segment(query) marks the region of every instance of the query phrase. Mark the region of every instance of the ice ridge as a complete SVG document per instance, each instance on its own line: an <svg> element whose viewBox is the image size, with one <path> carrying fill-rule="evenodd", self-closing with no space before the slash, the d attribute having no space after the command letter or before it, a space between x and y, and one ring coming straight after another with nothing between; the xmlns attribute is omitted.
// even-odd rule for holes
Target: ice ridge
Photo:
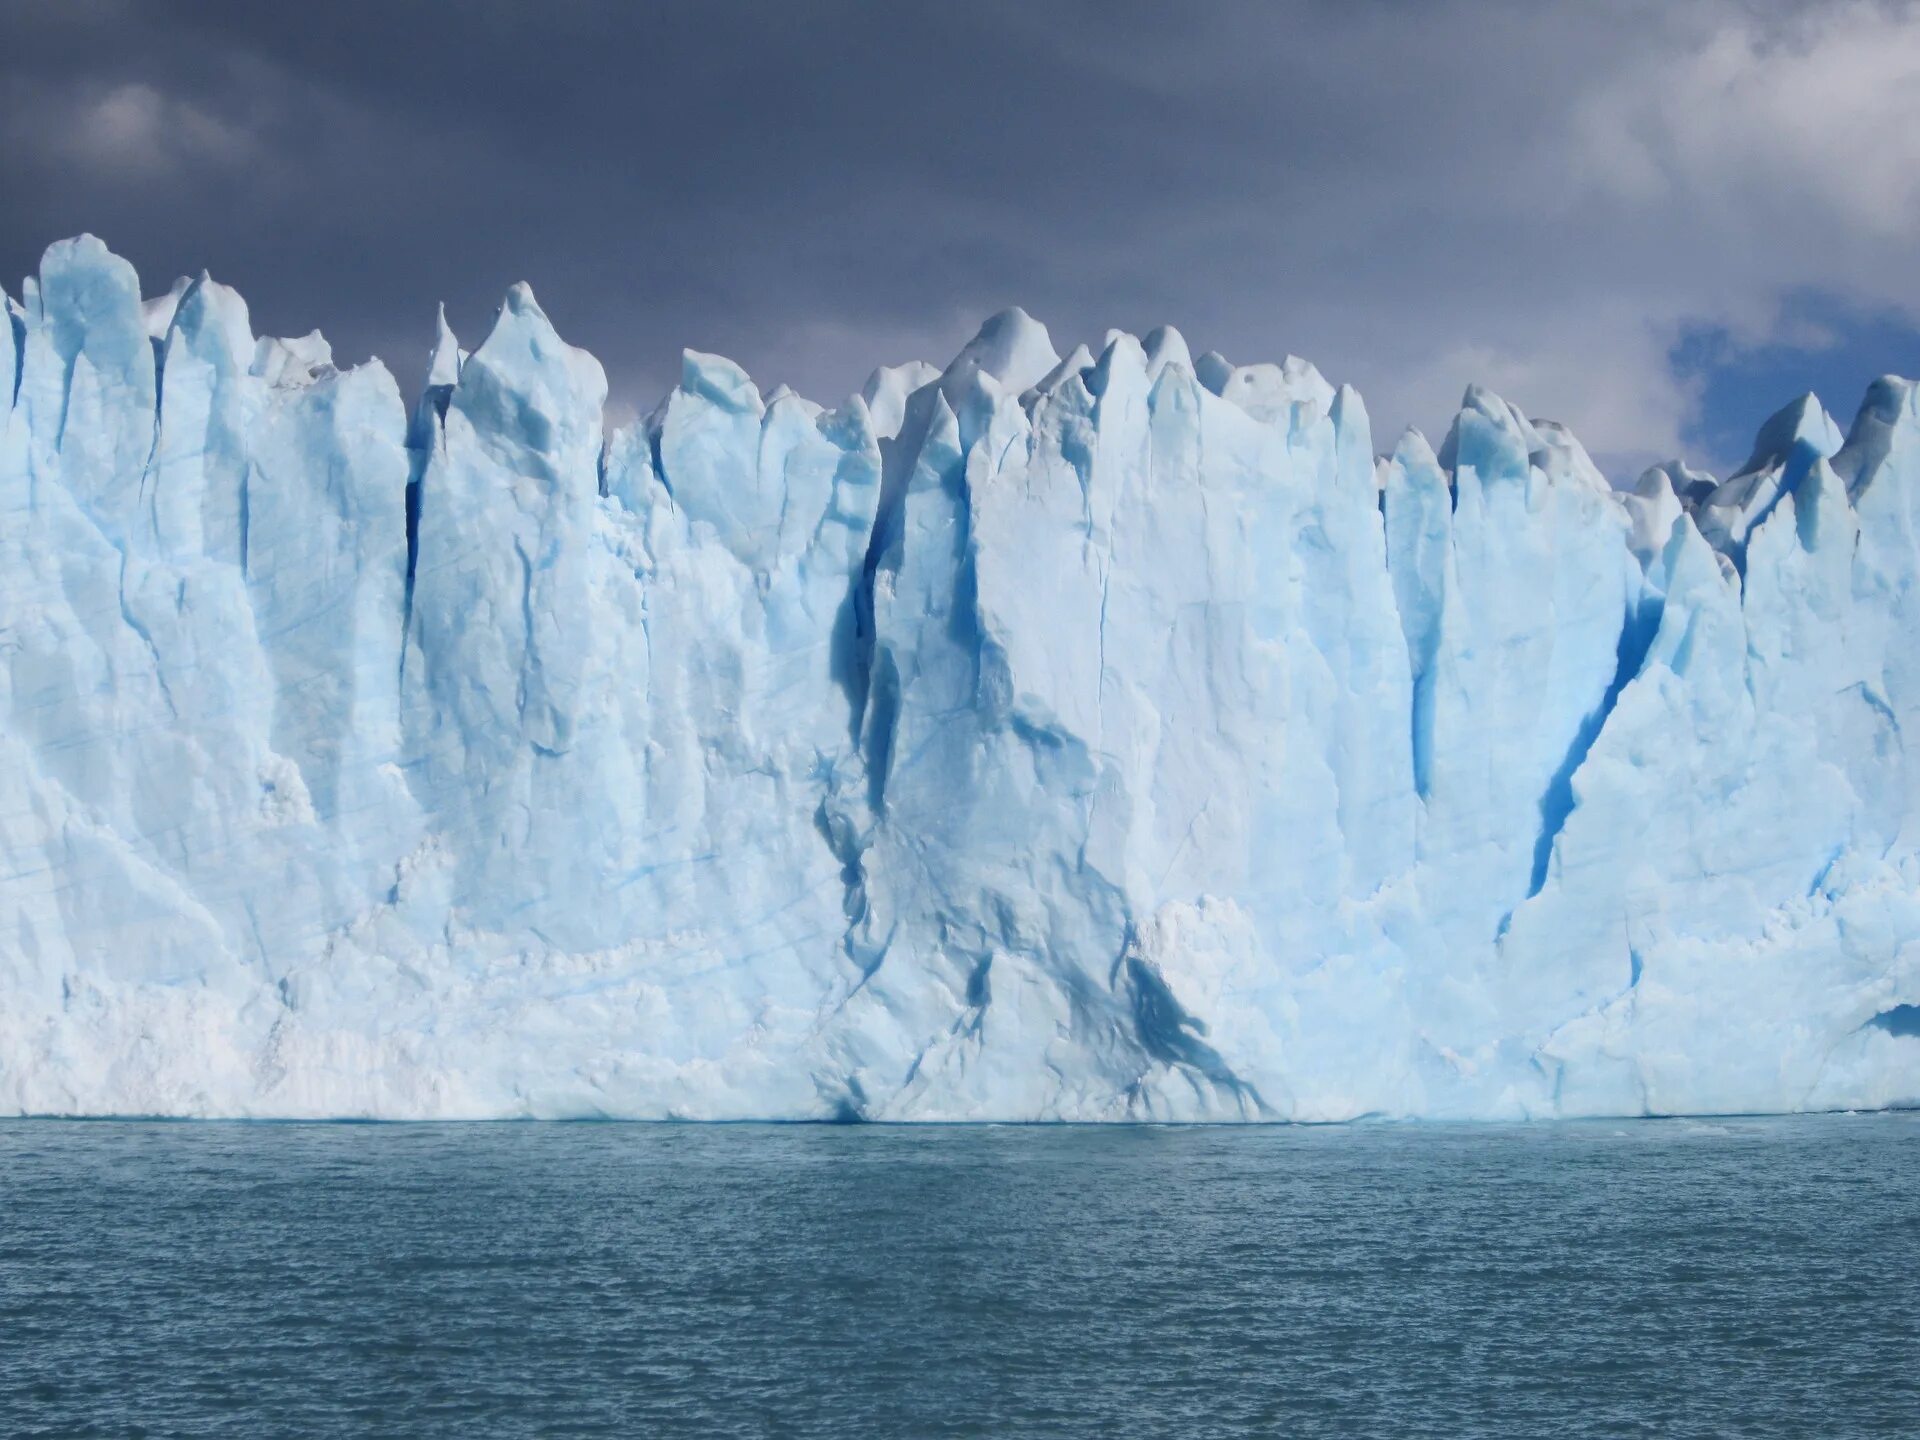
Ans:
<svg viewBox="0 0 1920 1440"><path fill-rule="evenodd" d="M1607 1115L1888 1106L1920 1097L1920 771L1905 743L1920 732L1920 392L1881 379L1845 435L1811 395L1766 422L1749 463L1724 483L1672 461L1615 490L1568 431L1474 387L1438 449L1411 431L1380 458L1361 399L1301 360L1238 367L1165 328L1061 354L1024 311L996 315L949 365L888 367L831 411L694 350L658 411L607 433L605 375L517 285L471 353L441 318L412 403L379 361L338 369L324 338L256 338L242 297L204 274L145 301L132 267L89 236L54 244L0 327L0 792L0 1111L79 1114L1108 1120Z"/></svg>

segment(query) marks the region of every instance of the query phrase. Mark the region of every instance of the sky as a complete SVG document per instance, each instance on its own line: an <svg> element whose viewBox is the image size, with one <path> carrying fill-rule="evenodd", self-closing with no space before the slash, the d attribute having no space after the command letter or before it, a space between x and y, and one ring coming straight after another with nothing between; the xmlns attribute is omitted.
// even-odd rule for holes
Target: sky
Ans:
<svg viewBox="0 0 1920 1440"><path fill-rule="evenodd" d="M51 240L90 230L136 264L150 294L203 269L243 291L259 333L325 331L342 363L378 354L410 393L423 379L437 302L472 346L510 283L527 280L563 336L601 358L617 412L647 411L676 379L682 346L730 355L757 378L836 404L878 363L948 359L990 313L1017 303L1048 324L1058 349L1164 323L1239 363L1301 355L1364 393L1383 451L1406 424L1441 433L1468 382L1486 383L1531 414L1569 423L1616 479L1670 455L1725 474L1767 414L1812 387L1846 425L1874 375L1920 372L1920 4L1877 0L1617 0L1546 5L1524 0L1329 0L1325 3L943 0L939 3L431 3L13 0L0 13L0 266L12 294Z"/></svg>

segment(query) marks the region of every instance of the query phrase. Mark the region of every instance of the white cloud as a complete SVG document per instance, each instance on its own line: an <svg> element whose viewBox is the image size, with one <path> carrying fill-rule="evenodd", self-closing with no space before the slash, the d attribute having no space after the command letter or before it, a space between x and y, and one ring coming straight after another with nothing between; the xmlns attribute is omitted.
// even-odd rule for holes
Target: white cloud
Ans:
<svg viewBox="0 0 1920 1440"><path fill-rule="evenodd" d="M1828 6L1806 13L1787 26L1765 27L1749 16L1734 18L1697 47L1628 67L1580 102L1574 113L1575 150L1591 177L1622 201L1643 206L1682 204L1690 212L1720 219L1761 221L1768 212L1810 205L1835 228L1906 240L1920 223L1920 24L1915 7L1855 3Z"/></svg>
<svg viewBox="0 0 1920 1440"><path fill-rule="evenodd" d="M36 137L36 150L45 163L79 170L91 176L117 183L170 178L195 167L236 167L258 158L259 146L250 132L189 100L166 94L148 83L131 82L108 88L55 97L35 86L15 95L10 129Z"/></svg>

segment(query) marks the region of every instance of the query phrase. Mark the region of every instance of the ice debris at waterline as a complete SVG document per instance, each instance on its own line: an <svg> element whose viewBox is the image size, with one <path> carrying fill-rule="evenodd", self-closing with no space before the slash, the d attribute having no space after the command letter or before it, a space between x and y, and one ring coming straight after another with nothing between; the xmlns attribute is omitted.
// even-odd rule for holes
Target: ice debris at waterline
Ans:
<svg viewBox="0 0 1920 1440"><path fill-rule="evenodd" d="M322 338L255 339L241 297L204 277L144 303L132 268L89 236L53 245L6 324L0 470L0 1109L29 1112L237 1115L1308 1119L1791 1110L1920 1100L1920 723L1920 401L1907 381L1878 382L1845 439L1811 397L1768 423L1747 469L1722 485L1675 463L1615 492L1568 433L1474 389L1438 453L1411 432L1380 462L1360 400L1301 362L1235 367L1164 330L1062 358L1021 311L996 316L947 368L885 368L837 411L756 386L727 360L688 352L681 385L646 422L603 434L604 375L517 286L471 355L443 326L415 407L378 362L337 371Z"/></svg>

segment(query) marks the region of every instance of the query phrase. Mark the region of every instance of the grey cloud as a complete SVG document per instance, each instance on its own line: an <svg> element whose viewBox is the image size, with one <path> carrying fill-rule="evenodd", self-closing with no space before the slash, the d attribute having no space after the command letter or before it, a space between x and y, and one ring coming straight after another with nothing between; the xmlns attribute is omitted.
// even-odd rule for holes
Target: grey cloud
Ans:
<svg viewBox="0 0 1920 1440"><path fill-rule="evenodd" d="M1665 349L1690 321L1766 339L1789 291L1824 285L1863 307L1913 307L1910 130L1866 122L1906 116L1920 26L1912 5L1431 3L925 5L334 4L16 4L2 13L0 266L19 275L51 238L91 228L136 262L152 288L202 265L244 290L262 330L325 329L344 357L379 352L408 384L423 363L438 299L472 340L508 283L527 278L568 338L598 353L622 402L643 410L674 378L681 345L729 353L760 378L832 400L876 363L951 354L986 312L1017 302L1047 321L1062 343L1166 322L1240 360L1301 353L1366 390L1378 426L1439 425L1467 380L1490 380L1526 408L1573 422L1596 450L1622 457L1679 444L1691 398L1666 372ZM1865 127L1876 155L1859 176L1830 174Z"/></svg>

